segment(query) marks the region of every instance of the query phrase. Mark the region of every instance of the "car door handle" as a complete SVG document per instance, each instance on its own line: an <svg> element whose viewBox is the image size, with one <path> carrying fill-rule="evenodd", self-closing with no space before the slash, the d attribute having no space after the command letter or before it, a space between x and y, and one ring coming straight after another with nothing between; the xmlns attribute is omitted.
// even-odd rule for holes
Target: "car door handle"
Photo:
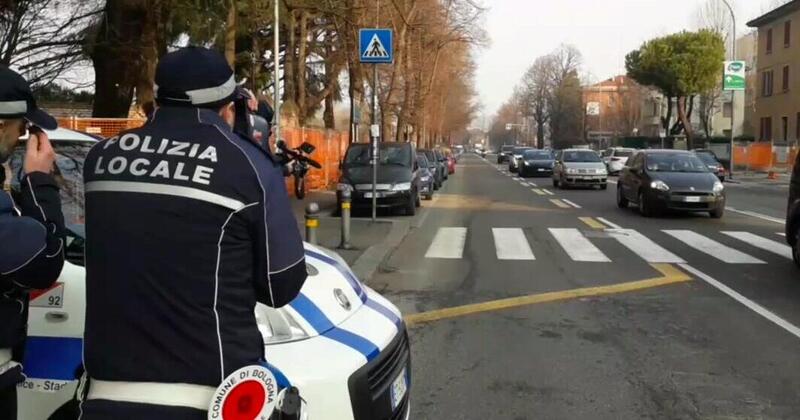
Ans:
<svg viewBox="0 0 800 420"><path fill-rule="evenodd" d="M66 312L60 311L50 311L52 312L47 312L45 315L46 320L47 320L51 322L64 322L68 320L69 316L70 315Z"/></svg>

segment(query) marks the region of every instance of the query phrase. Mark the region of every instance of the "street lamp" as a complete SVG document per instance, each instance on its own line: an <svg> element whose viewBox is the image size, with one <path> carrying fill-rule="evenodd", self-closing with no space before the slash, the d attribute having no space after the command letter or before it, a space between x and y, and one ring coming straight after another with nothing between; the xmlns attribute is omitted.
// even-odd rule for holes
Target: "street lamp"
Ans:
<svg viewBox="0 0 800 420"><path fill-rule="evenodd" d="M736 91L731 89L731 122L730 145L730 154L729 165L730 177L733 178L734 166L734 141L735 119L735 103ZM731 45L731 61L736 61L736 20L734 11L728 0L721 0L729 10L731 16L732 22Z"/></svg>

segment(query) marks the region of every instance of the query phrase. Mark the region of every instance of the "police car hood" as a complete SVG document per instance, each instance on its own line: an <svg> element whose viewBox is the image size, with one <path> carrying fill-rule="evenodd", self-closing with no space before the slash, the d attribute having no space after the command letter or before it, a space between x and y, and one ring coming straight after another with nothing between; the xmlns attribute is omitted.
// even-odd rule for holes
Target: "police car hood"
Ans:
<svg viewBox="0 0 800 420"><path fill-rule="evenodd" d="M310 336L322 334L339 325L355 313L366 303L368 298L366 289L356 277L348 265L338 254L324 248L305 243L305 254L308 271L308 277L297 298L284 308Z"/></svg>

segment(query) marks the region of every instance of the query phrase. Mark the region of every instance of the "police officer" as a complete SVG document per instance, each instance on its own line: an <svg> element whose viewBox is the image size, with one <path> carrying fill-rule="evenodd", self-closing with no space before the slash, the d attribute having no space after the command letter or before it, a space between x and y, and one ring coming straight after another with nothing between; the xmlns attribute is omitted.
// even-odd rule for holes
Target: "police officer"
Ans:
<svg viewBox="0 0 800 420"><path fill-rule="evenodd" d="M242 367L264 363L264 343L253 312L257 301L277 308L295 299L307 276L301 237L289 203L284 181L261 148L233 133L235 88L234 74L220 53L191 46L163 56L156 71L156 110L144 126L99 143L89 154L85 163L87 298L84 357L89 387L81 407L83 419L205 419L215 389L229 375Z"/></svg>
<svg viewBox="0 0 800 420"><path fill-rule="evenodd" d="M23 352L27 326L28 294L29 290L47 288L58 278L63 265L64 223L58 187L51 173L54 164L55 154L46 134L35 128L55 129L58 125L53 118L39 109L28 84L20 75L7 68L0 68L0 164L5 163L25 132L31 132L27 142L19 195L16 202L0 187L0 419L16 419L16 384L24 380L22 370ZM5 170L0 166L0 186L5 184Z"/></svg>

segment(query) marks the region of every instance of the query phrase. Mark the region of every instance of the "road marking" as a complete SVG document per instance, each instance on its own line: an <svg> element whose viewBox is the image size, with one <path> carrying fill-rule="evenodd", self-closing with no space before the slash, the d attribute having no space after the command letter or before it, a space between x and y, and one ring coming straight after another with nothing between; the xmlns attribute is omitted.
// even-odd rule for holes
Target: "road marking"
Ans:
<svg viewBox="0 0 800 420"><path fill-rule="evenodd" d="M770 240L748 232L732 231L723 231L722 233L726 235L740 240L760 249L779 255L788 259L792 259L792 249L786 244Z"/></svg>
<svg viewBox="0 0 800 420"><path fill-rule="evenodd" d="M523 182L524 180L522 178L518 177L513 177L512 179L516 181Z"/></svg>
<svg viewBox="0 0 800 420"><path fill-rule="evenodd" d="M537 187L539 186L535 183L530 182L527 184L531 187Z"/></svg>
<svg viewBox="0 0 800 420"><path fill-rule="evenodd" d="M570 205L575 208L579 209L582 208L581 206L569 200L565 199L560 199L564 202Z"/></svg>
<svg viewBox="0 0 800 420"><path fill-rule="evenodd" d="M724 262L731 264L764 264L765 262L735 249L731 248L711 239L690 230L662 230L667 234L675 238L689 246Z"/></svg>
<svg viewBox="0 0 800 420"><path fill-rule="evenodd" d="M558 199L550 199L549 201L553 203L555 205L561 208L570 208L572 207Z"/></svg>
<svg viewBox="0 0 800 420"><path fill-rule="evenodd" d="M572 260L580 262L611 262L611 260L599 249L586 238L578 229L568 228L549 228L551 234L558 242L565 252L569 255Z"/></svg>
<svg viewBox="0 0 800 420"><path fill-rule="evenodd" d="M439 229L427 251L425 256L426 258L449 259L461 259L463 256L463 252L467 234L467 228L461 227L445 227Z"/></svg>
<svg viewBox="0 0 800 420"><path fill-rule="evenodd" d="M523 230L520 228L492 228L494 239L497 258L500 260L535 260L535 257L531 249Z"/></svg>
<svg viewBox="0 0 800 420"><path fill-rule="evenodd" d="M553 196L554 195L556 195L553 192L547 189L542 189L542 190L545 194Z"/></svg>
<svg viewBox="0 0 800 420"><path fill-rule="evenodd" d="M614 185L617 185L618 183L618 181L608 180L607 179L607 183Z"/></svg>
<svg viewBox="0 0 800 420"><path fill-rule="evenodd" d="M702 272L686 264L681 264L680 267L711 285L768 320L800 339L800 328L787 321L755 302L747 298L713 278Z"/></svg>
<svg viewBox="0 0 800 420"><path fill-rule="evenodd" d="M777 235L781 236L786 237L786 234L783 232L776 232Z"/></svg>
<svg viewBox="0 0 800 420"><path fill-rule="evenodd" d="M591 217L579 217L579 220L590 227L594 229L604 229L607 227L606 226Z"/></svg>
<svg viewBox="0 0 800 420"><path fill-rule="evenodd" d="M785 220L783 219L773 217L762 214L755 212L745 210L741 210L729 207L726 207L726 210L745 215L757 218L779 224L785 224Z"/></svg>
<svg viewBox="0 0 800 420"><path fill-rule="evenodd" d="M661 273L661 277L613 285L583 288L517 297L447 308L409 315L405 316L406 326L412 326L448 319L527 306L542 303L554 302L589 297L597 297L638 291L691 281L693 279L676 268L667 264L652 264L653 268Z"/></svg>
<svg viewBox="0 0 800 420"><path fill-rule="evenodd" d="M538 195L542 196L546 194L540 189L532 189L532 191Z"/></svg>
<svg viewBox="0 0 800 420"><path fill-rule="evenodd" d="M649 263L686 263L683 259L672 253L654 242L637 231L630 229L608 229L606 231L623 245Z"/></svg>
<svg viewBox="0 0 800 420"><path fill-rule="evenodd" d="M621 226L614 223L606 219L601 217L597 217L597 220L614 229L623 229Z"/></svg>

